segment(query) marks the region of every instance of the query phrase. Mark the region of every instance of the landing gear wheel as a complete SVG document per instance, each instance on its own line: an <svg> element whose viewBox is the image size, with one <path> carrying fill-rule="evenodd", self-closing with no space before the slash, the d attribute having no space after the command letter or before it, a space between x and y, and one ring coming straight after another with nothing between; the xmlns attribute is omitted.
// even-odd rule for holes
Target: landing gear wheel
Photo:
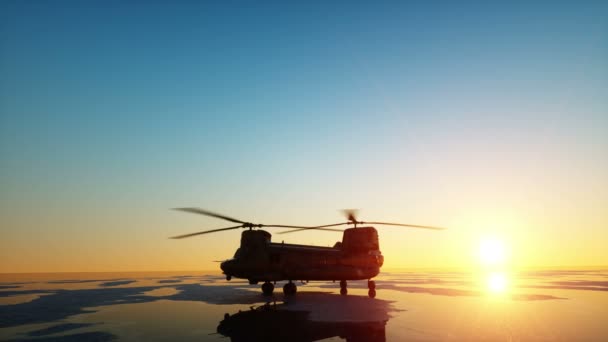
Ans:
<svg viewBox="0 0 608 342"><path fill-rule="evenodd" d="M262 286L262 291L264 295L268 296L272 295L274 289L274 285L273 284L269 282L265 282Z"/></svg>
<svg viewBox="0 0 608 342"><path fill-rule="evenodd" d="M347 288L347 282L345 280L341 280L340 283L340 294L342 295L346 295L348 293Z"/></svg>
<svg viewBox="0 0 608 342"><path fill-rule="evenodd" d="M297 286L292 282L288 282L290 283L285 284L283 288L283 291L285 295L295 295L297 291Z"/></svg>
<svg viewBox="0 0 608 342"><path fill-rule="evenodd" d="M233 278L232 277L231 275L226 275L226 280L229 281Z"/></svg>
<svg viewBox="0 0 608 342"><path fill-rule="evenodd" d="M375 298L376 294L376 289L375 291L376 286L375 281L371 280L369 280L368 283L368 290L369 288L368 294L370 298Z"/></svg>

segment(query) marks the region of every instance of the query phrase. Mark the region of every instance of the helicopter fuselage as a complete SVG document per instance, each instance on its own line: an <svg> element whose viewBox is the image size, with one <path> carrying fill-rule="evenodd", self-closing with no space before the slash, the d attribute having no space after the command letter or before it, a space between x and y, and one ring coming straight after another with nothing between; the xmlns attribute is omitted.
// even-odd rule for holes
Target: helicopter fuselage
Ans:
<svg viewBox="0 0 608 342"><path fill-rule="evenodd" d="M383 263L383 257L379 249L377 230L372 227L361 227L345 229L342 242L338 242L332 247L325 247L271 242L271 234L263 230L247 230L242 233L241 244L234 257L221 263L221 269L228 279L232 277L247 279L252 283L287 280L359 280L370 279L377 276Z"/></svg>

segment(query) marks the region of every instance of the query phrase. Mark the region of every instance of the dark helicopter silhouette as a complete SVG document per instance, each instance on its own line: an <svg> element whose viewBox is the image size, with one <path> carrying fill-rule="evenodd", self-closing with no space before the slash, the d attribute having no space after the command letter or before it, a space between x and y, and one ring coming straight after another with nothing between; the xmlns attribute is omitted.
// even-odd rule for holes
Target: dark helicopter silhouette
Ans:
<svg viewBox="0 0 608 342"><path fill-rule="evenodd" d="M251 285L263 281L262 290L265 295L272 295L276 281L288 280L282 289L286 295L294 295L298 290L293 280L340 281L341 294L347 295L347 280L368 280L368 295L373 298L376 294L376 283L371 279L377 276L385 260L379 248L378 234L375 228L371 226L360 227L363 225L387 225L438 230L445 229L438 227L396 223L358 221L353 210L345 211L348 221L339 223L317 226L301 226L270 224L254 224L198 208L175 208L178 210L217 218L239 224L235 226L192 233L173 237L179 239L205 234L242 228L248 228L242 232L240 245L233 258L222 262L220 266L228 281L233 277L247 279ZM332 247L279 243L271 243L271 233L258 228L291 228L292 230L277 233L282 234L308 230L319 230L343 232L343 239ZM331 228L344 225L353 225L353 227L342 230Z"/></svg>

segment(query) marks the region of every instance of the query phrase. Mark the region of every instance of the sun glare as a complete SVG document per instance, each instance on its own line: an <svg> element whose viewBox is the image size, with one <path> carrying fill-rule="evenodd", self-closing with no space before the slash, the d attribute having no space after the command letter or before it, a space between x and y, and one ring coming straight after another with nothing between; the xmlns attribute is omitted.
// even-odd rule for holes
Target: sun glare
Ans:
<svg viewBox="0 0 608 342"><path fill-rule="evenodd" d="M504 263L505 259L505 251L504 244L500 240L493 238L486 238L481 241L479 247L479 254L480 262L484 265L491 266L500 265Z"/></svg>

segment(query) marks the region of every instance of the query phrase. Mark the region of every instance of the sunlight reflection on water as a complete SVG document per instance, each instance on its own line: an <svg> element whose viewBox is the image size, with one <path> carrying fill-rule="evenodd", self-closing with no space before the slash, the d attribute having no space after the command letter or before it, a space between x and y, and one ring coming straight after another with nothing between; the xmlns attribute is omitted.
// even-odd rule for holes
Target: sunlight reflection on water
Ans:
<svg viewBox="0 0 608 342"><path fill-rule="evenodd" d="M506 274L503 272L492 272L487 275L487 285L488 289L491 293L498 294L503 294L507 289L508 282Z"/></svg>
<svg viewBox="0 0 608 342"><path fill-rule="evenodd" d="M160 288L144 292L143 293L144 295L149 296L158 297L171 296L180 293L181 291L171 287L167 287L165 288Z"/></svg>

